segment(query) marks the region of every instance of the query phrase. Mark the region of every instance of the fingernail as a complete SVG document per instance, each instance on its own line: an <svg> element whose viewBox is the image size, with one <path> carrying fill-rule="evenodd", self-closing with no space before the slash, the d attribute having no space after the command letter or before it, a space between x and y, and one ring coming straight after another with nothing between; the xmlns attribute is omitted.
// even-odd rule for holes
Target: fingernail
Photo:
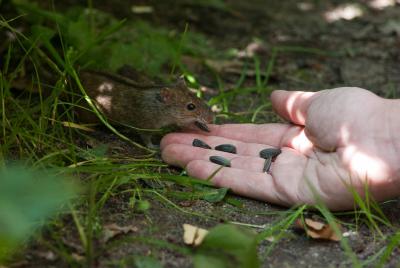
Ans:
<svg viewBox="0 0 400 268"><path fill-rule="evenodd" d="M277 148L269 148L261 150L259 154L261 158L267 159L268 158L273 158L277 156L281 153L281 149Z"/></svg>
<svg viewBox="0 0 400 268"><path fill-rule="evenodd" d="M203 148L206 149L211 149L211 147L207 144L201 140L197 139L194 139L192 143L192 146L197 147Z"/></svg>
<svg viewBox="0 0 400 268"><path fill-rule="evenodd" d="M227 159L223 157L219 156L210 156L209 160L214 163L222 166L229 167L231 166L230 160Z"/></svg>
<svg viewBox="0 0 400 268"><path fill-rule="evenodd" d="M237 153L236 148L234 145L230 144L223 144L216 146L215 149L216 150L230 153L235 154Z"/></svg>
<svg viewBox="0 0 400 268"><path fill-rule="evenodd" d="M270 157L266 158L266 159L264 163L263 172L269 172L270 166L271 168L272 159L273 158Z"/></svg>

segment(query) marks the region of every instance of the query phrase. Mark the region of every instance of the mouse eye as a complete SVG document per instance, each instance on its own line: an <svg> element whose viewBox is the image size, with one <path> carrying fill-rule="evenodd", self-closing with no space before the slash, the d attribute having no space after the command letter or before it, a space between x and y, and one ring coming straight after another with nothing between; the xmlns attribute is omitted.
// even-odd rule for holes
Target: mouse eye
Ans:
<svg viewBox="0 0 400 268"><path fill-rule="evenodd" d="M194 110L196 107L193 103L189 103L188 105L187 103L187 109L190 111Z"/></svg>

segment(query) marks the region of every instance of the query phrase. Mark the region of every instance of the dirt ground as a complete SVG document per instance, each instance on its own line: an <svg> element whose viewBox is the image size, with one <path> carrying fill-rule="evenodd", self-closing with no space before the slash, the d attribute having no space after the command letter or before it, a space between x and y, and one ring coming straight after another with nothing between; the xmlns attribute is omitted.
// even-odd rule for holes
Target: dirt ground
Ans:
<svg viewBox="0 0 400 268"><path fill-rule="evenodd" d="M342 86L357 86L366 88L382 96L393 98L400 97L400 5L376 8L372 4L391 1L295 1L225 0L229 9L225 10L189 4L175 4L175 1L130 1L155 7L152 14L134 15L126 5L128 1L118 0L116 1L94 1L94 7L113 13L116 17L132 19L140 18L162 26L182 31L188 21L190 31L200 32L207 36L213 46L221 50L232 48L242 51L256 40L260 40L262 44L258 50L262 64L266 64L274 46L299 46L309 48L318 48L324 51L336 53L334 57L321 54L285 52L279 54L270 79L270 86L277 89L302 90L318 90ZM160 200L151 200L151 209L142 215L129 210L127 197L113 197L107 203L101 215L104 223L117 223L123 226L134 226L138 229L137 233L125 235L111 247L101 250L104 254L98 257L96 266L101 267L119 266L117 261L128 256L140 256L155 255L165 267L191 267L191 262L187 257L170 249L156 249L148 245L129 242L129 236L155 237L182 246L182 223L188 223L206 228L212 227L220 222L231 221L260 225L272 223L277 218L259 213L285 209L265 203L238 197L244 204L244 209L238 209L228 204L214 204L199 200L184 209L189 212L199 212L205 215L221 215L219 222L181 212ZM262 267L349 267L351 264L338 243L316 241L306 237L303 233L291 232L275 248L271 254L262 262ZM366 226L361 226L357 233L349 239L352 248L360 259L366 260L383 247ZM59 267L64 265L56 260L50 260L37 255L41 248L40 243L28 250L23 267ZM400 200L383 205L383 210L394 226L400 227ZM205 69L195 70L201 83L210 87L215 87L213 78ZM396 250L387 267L400 267L400 251ZM221 75L227 85L239 78L233 74ZM358 18L348 20L340 17L339 11L344 11L346 17L361 11ZM261 255L270 242L265 241L260 248ZM67 1L71 4L80 3L84 6L87 1ZM254 77L248 77L248 83L252 83ZM352 4L359 8L354 10ZM64 234L68 237L69 231Z"/></svg>

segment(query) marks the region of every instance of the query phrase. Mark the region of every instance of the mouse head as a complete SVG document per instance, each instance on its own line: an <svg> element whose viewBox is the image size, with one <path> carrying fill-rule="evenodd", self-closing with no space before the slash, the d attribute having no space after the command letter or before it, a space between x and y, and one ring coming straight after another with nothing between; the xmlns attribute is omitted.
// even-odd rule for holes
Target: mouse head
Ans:
<svg viewBox="0 0 400 268"><path fill-rule="evenodd" d="M158 100L165 104L165 116L171 121L167 123L180 127L194 129L200 129L208 132L207 124L212 122L214 116L210 109L203 100L199 98L193 93L188 88L183 77L180 77L176 83L169 87L161 88Z"/></svg>

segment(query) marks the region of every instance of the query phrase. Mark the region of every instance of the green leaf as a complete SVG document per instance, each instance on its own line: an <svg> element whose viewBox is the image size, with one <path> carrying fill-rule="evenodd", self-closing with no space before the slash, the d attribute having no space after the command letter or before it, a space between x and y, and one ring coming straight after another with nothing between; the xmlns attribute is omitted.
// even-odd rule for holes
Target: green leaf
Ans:
<svg viewBox="0 0 400 268"><path fill-rule="evenodd" d="M196 256L195 254L194 260L195 268L207 267L212 268L229 267L223 258L221 258L217 256L207 255L197 254ZM237 266L232 266L235 267Z"/></svg>
<svg viewBox="0 0 400 268"><path fill-rule="evenodd" d="M231 205L239 208L243 208L244 207L244 203L241 201L237 199L232 197L229 197L225 199L225 202Z"/></svg>
<svg viewBox="0 0 400 268"><path fill-rule="evenodd" d="M150 205L149 201L145 200L137 200L136 203L136 209L140 212L144 212L150 209L151 205Z"/></svg>
<svg viewBox="0 0 400 268"><path fill-rule="evenodd" d="M224 224L211 229L200 246L196 250L194 258L194 266L197 268L203 267L214 268L230 267L249 268L255 268L259 267L259 261L257 255L257 244L256 233L248 229L245 229L234 225Z"/></svg>
<svg viewBox="0 0 400 268"><path fill-rule="evenodd" d="M78 153L79 156L86 160L91 160L98 159L106 157L107 151L109 147L109 145L107 144L101 144L95 147Z"/></svg>
<svg viewBox="0 0 400 268"><path fill-rule="evenodd" d="M12 2L15 7L22 13L26 14L27 13L29 14L28 19L35 23L40 23L45 19L51 20L61 25L62 26L66 24L67 23L66 18L62 15L55 12L45 10L39 7L38 4L33 2L34 1L20 0L13 0Z"/></svg>
<svg viewBox="0 0 400 268"><path fill-rule="evenodd" d="M125 26L124 31L120 31L116 36L119 40L119 42L115 42L109 46L111 50L110 63L110 68L115 69L125 64L129 64L135 67L136 69L147 72L152 75L155 75L159 73L164 65L172 62L178 52L178 42L174 38L170 36L169 32L163 29L156 29L145 22L139 21Z"/></svg>
<svg viewBox="0 0 400 268"><path fill-rule="evenodd" d="M76 188L58 175L47 172L30 171L27 167L19 166L13 166L11 167L6 167L0 170L0 262L9 255L8 253L22 241L28 239L31 234L38 228L44 224L46 219L62 209L62 205L75 196Z"/></svg>
<svg viewBox="0 0 400 268"><path fill-rule="evenodd" d="M227 188L220 188L216 189L214 188L205 192L201 199L203 199L209 202L218 202L222 201L225 197L229 189Z"/></svg>
<svg viewBox="0 0 400 268"><path fill-rule="evenodd" d="M38 39L45 43L50 42L50 39L54 36L56 32L52 29L41 25L34 25L31 27L32 37L31 35L31 40L35 40Z"/></svg>
<svg viewBox="0 0 400 268"><path fill-rule="evenodd" d="M89 43L93 43L95 39L95 37L93 33L86 17L82 15L75 21L70 21L68 24L66 32L66 37L65 37L68 44L72 45L79 50L83 48Z"/></svg>
<svg viewBox="0 0 400 268"><path fill-rule="evenodd" d="M191 200L198 199L202 199L213 203L222 201L225 197L229 189L230 188L217 188L211 187L207 185L198 185L196 184L193 192L181 191L176 191L166 190L167 194L176 198L177 198L185 200L189 199ZM184 186L186 184L180 183Z"/></svg>

